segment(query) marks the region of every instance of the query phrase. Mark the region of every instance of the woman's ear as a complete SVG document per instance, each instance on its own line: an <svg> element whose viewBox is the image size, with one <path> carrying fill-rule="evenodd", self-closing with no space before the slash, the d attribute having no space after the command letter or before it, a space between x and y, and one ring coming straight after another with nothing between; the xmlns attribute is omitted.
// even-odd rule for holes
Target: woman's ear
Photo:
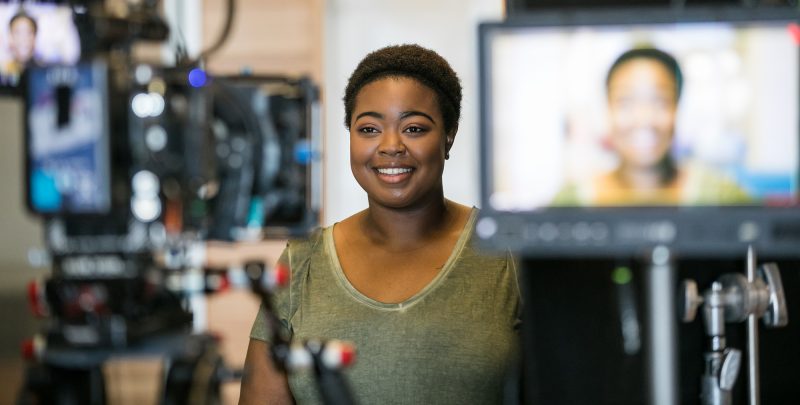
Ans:
<svg viewBox="0 0 800 405"><path fill-rule="evenodd" d="M453 144L454 140L456 136L458 127L457 126L451 130L446 136L446 152L449 152Z"/></svg>
<svg viewBox="0 0 800 405"><path fill-rule="evenodd" d="M445 152L445 160L449 159L449 152L453 144L455 136L455 131L453 131L452 134L448 134L446 137Z"/></svg>

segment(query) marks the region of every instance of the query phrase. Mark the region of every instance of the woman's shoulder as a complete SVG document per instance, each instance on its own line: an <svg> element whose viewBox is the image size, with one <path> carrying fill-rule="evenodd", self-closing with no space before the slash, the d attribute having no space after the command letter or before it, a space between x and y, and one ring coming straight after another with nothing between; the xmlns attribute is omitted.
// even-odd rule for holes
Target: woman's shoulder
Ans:
<svg viewBox="0 0 800 405"><path fill-rule="evenodd" d="M456 229L461 232L470 230L470 228L474 228L478 214L480 210L474 206L469 206L447 200L452 210L453 208L457 214Z"/></svg>
<svg viewBox="0 0 800 405"><path fill-rule="evenodd" d="M330 227L317 227L313 229L306 235L290 238L288 242L290 246L313 245L318 243L321 239L323 235Z"/></svg>
<svg viewBox="0 0 800 405"><path fill-rule="evenodd" d="M459 212L463 214L467 214L467 215L473 212L473 211L477 211L480 209L476 208L478 207L465 205L451 200L447 200L447 204L451 207L455 209Z"/></svg>
<svg viewBox="0 0 800 405"><path fill-rule="evenodd" d="M459 241L463 245L454 247L458 254L458 258L461 265L468 264L480 267L485 266L489 263L493 263L492 267L499 267L503 268L513 266L514 259L509 250L507 249L488 248L478 237L476 233L476 227L480 213L480 209L474 206L468 208L468 218Z"/></svg>
<svg viewBox="0 0 800 405"><path fill-rule="evenodd" d="M284 253L285 258L291 264L301 259L310 257L314 252L323 247L323 241L324 233L332 227L319 227L314 229L308 234L304 236L295 237L288 240Z"/></svg>

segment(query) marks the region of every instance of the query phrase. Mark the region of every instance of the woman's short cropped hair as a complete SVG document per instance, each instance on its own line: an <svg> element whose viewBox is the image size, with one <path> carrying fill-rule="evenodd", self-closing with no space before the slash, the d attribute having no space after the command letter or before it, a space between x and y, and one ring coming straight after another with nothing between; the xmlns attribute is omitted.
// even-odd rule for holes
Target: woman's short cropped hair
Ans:
<svg viewBox="0 0 800 405"><path fill-rule="evenodd" d="M610 67L606 77L606 86L608 87L613 76L620 67L629 61L640 59L644 59L654 61L662 65L673 77L675 85L676 100L680 98L683 82L683 75L679 64L673 56L665 52L655 48L636 48L625 52L618 57Z"/></svg>
<svg viewBox="0 0 800 405"><path fill-rule="evenodd" d="M444 122L444 129L448 134L456 130L460 118L462 94L462 89L459 78L447 61L434 51L414 44L389 46L379 49L368 54L358 65L350 77L344 94L345 116L345 125L349 130L355 103L355 99L359 91L366 85L377 80L388 77L407 77L412 78L435 91L440 109Z"/></svg>

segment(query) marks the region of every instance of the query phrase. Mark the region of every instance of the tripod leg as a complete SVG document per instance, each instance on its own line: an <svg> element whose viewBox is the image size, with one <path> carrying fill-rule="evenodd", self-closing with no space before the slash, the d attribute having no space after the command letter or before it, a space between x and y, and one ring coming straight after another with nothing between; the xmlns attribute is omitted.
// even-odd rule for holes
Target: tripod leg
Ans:
<svg viewBox="0 0 800 405"><path fill-rule="evenodd" d="M28 366L24 384L17 398L17 405L40 404L73 404L104 405L106 401L105 382L102 371L99 366L86 369L70 369L55 367L44 364Z"/></svg>
<svg viewBox="0 0 800 405"><path fill-rule="evenodd" d="M164 388L162 405L216 405L221 403L221 377L224 366L215 344L205 340L195 352L172 360L167 366L168 370Z"/></svg>

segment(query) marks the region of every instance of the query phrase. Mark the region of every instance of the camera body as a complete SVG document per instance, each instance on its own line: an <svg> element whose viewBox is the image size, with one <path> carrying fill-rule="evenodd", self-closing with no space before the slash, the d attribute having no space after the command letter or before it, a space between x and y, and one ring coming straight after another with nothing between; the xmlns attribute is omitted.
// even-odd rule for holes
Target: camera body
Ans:
<svg viewBox="0 0 800 405"><path fill-rule="evenodd" d="M46 283L46 299L56 322L49 335L56 341L79 346L123 346L132 339L190 325L191 317L172 294L162 292L166 271L174 273L198 263L188 256L187 246L211 239L231 241L302 235L317 224L318 210L314 169L318 157L315 125L317 92L308 80L244 77L208 78L200 69L163 69L144 65L116 68L101 59L79 65L35 68L28 72L26 110L28 207L45 218L47 248L53 260L53 278Z"/></svg>
<svg viewBox="0 0 800 405"><path fill-rule="evenodd" d="M129 2L126 9L107 9L101 0L69 2L75 31L80 35L81 58L77 63L27 65L17 92L24 98L25 146L25 200L29 211L43 220L46 252L38 261L52 267L47 278L30 283L28 293L32 311L46 320L42 332L23 345L23 353L30 361L18 403L106 403L102 364L112 357L148 355L164 358L165 378L160 401L166 404L203 403L218 403L221 381L238 377L235 370L226 369L213 336L196 332L192 303L199 295L221 290L227 285L257 290L268 271L252 275L240 269L205 269L205 243L209 240L231 242L302 236L319 224L321 186L319 90L308 78L281 76L215 76L202 69L207 53L192 61L178 50L174 67L134 60L131 46L140 41L164 41L170 30L158 14L158 1Z"/></svg>
<svg viewBox="0 0 800 405"><path fill-rule="evenodd" d="M47 251L52 267L51 277L31 288L31 299L50 316L46 334L47 347L88 348L126 347L144 338L191 330L192 315L186 304L186 296L207 290L205 276L192 271L202 268L204 240L236 241L301 236L318 225L321 192L318 88L305 77L214 76L192 62L166 67L132 61L129 45L138 39L163 40L167 32L150 1L124 18L110 16L91 2L74 15L84 50L81 61L72 65L29 66L24 74L22 92L25 102L25 195L29 211L43 218Z"/></svg>

